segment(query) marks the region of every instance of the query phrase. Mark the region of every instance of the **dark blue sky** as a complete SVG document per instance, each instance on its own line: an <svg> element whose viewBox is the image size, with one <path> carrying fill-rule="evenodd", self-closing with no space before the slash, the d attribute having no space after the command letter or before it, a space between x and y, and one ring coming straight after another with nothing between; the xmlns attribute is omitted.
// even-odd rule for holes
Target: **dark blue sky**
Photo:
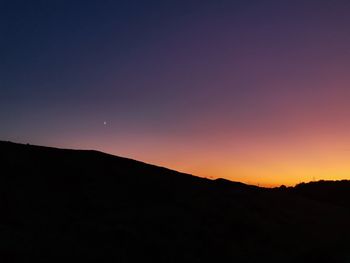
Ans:
<svg viewBox="0 0 350 263"><path fill-rule="evenodd" d="M151 162L207 176L214 176L218 173L232 179L238 176L240 180L259 182L293 182L300 179L290 167L305 167L296 169L306 178L316 161L326 157L313 155L342 145L346 148L348 143L346 133L350 131L348 98L349 90L350 3L346 1L93 1L15 1L0 1L0 139L65 147L94 148ZM294 145L302 145L301 152L314 157L309 163L290 155L296 151ZM260 170L272 175L266 179L258 176ZM336 173L343 176L350 168L346 166ZM243 169L245 164L253 165L251 169ZM284 174L282 178L273 178L279 173ZM273 156L284 156L279 162ZM315 140L310 147L310 137ZM328 168L333 171L334 162Z"/></svg>

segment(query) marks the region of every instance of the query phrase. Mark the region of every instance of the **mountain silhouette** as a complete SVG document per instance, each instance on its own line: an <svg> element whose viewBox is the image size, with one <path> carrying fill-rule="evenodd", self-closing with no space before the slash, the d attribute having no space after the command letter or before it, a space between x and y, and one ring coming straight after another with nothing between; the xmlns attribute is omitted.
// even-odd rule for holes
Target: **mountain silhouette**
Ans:
<svg viewBox="0 0 350 263"><path fill-rule="evenodd" d="M350 181L324 181L300 184L295 187L263 188L223 179L211 180L177 172L169 169L95 151L61 149L4 142L0 142L0 258L1 262L22 262L30 260L37 262L62 262L68 260L83 262L350 262L349 244L350 238Z"/></svg>

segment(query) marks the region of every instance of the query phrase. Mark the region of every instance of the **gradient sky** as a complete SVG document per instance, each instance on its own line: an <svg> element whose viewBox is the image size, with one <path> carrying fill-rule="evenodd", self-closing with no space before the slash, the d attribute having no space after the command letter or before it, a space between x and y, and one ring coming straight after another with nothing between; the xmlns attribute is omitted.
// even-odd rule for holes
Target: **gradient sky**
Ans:
<svg viewBox="0 0 350 263"><path fill-rule="evenodd" d="M350 1L247 0L237 1L147 1L75 0L30 1L2 0L0 6L0 139L4 140L69 148L97 149L117 155L124 156L210 178L222 177L237 181L268 186L283 184L291 185L304 181L324 179L350 179Z"/></svg>

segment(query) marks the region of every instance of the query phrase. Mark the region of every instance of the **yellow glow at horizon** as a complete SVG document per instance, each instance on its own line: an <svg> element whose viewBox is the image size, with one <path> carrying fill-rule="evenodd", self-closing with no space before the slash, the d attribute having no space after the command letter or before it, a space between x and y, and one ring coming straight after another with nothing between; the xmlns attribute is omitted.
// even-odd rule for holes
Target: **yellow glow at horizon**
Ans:
<svg viewBox="0 0 350 263"><path fill-rule="evenodd" d="M267 137L258 137L246 138L234 135L223 138L219 137L202 140L195 137L190 137L186 139L175 137L171 139L157 135L153 137L140 137L131 135L126 139L122 140L106 137L104 143L92 144L91 138L85 138L78 144L73 144L75 148L82 148L97 149L116 155L127 157L148 163L157 165L198 176L210 178L224 178L234 181L263 186L295 185L301 182L308 182L314 180L335 180L350 179L350 136L345 132L336 134L324 133L317 136L305 134L299 136Z"/></svg>

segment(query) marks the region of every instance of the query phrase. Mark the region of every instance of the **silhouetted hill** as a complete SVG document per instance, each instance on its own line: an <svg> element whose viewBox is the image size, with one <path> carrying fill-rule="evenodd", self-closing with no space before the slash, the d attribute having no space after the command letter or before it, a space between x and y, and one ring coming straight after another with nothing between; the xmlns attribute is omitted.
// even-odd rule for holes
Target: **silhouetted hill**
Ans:
<svg viewBox="0 0 350 263"><path fill-rule="evenodd" d="M5 142L0 142L0 210L0 262L22 262L30 260L37 262L62 262L68 260L87 262L273 262L350 262L349 248L350 234L348 227L350 218L349 203L349 182L322 182L298 185L294 188L266 189L221 179L209 180L124 158L114 156L95 151L67 150Z"/></svg>
<svg viewBox="0 0 350 263"><path fill-rule="evenodd" d="M332 181L327 181L321 180L321 181L306 183L302 183L295 186L293 190L294 192L304 196L305 197L322 202L329 203L340 206L350 209L350 180Z"/></svg>

